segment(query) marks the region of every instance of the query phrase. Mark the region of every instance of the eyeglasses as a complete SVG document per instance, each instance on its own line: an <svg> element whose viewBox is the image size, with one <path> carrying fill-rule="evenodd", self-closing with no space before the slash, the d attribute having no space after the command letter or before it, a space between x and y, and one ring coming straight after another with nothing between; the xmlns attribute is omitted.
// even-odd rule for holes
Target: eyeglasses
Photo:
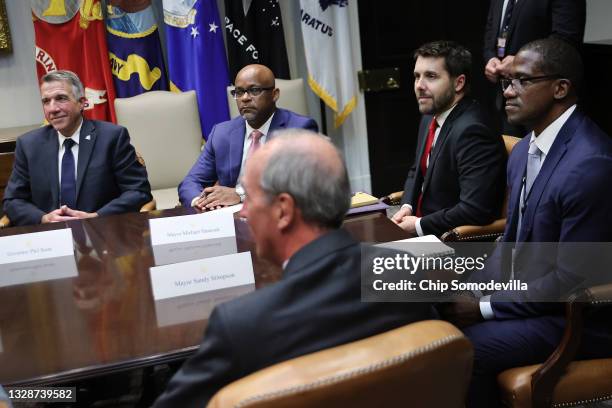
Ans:
<svg viewBox="0 0 612 408"><path fill-rule="evenodd" d="M273 90L275 88L273 87L252 87L247 89L241 88L236 88L230 91L230 92L234 99L237 99L243 97L245 93L248 93L250 97L255 97L260 95L265 91Z"/></svg>
<svg viewBox="0 0 612 408"><path fill-rule="evenodd" d="M525 82L532 82L540 80L558 79L562 77L556 73L552 75L548 75L528 77L516 78L506 78L500 80L502 91L505 91L510 85L516 92L522 92L525 87Z"/></svg>

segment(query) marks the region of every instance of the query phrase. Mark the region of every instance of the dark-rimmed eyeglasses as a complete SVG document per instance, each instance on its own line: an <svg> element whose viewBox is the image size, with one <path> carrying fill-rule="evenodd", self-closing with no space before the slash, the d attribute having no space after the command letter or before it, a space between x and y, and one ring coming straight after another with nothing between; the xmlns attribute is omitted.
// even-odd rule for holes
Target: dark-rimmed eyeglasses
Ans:
<svg viewBox="0 0 612 408"><path fill-rule="evenodd" d="M525 87L525 82L533 82L541 80L559 79L562 77L556 73L551 75L535 76L531 77L513 78L505 78L500 80L502 91L505 91L510 85L515 91L519 92L523 91Z"/></svg>
<svg viewBox="0 0 612 408"><path fill-rule="evenodd" d="M248 93L250 97L255 97L260 95L265 91L273 90L275 88L273 87L252 87L247 89L241 88L236 88L230 91L231 95L235 99L241 98L246 93Z"/></svg>

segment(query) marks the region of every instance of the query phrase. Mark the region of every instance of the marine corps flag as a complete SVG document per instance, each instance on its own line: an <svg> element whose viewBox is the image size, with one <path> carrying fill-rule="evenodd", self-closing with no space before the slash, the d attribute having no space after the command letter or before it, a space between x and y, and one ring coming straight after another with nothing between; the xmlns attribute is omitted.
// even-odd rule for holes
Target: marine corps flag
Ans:
<svg viewBox="0 0 612 408"><path fill-rule="evenodd" d="M280 6L278 0L225 0L225 25L231 78L235 78L238 71L246 65L256 63L268 66L274 73L277 78L290 79L289 68L281 16Z"/></svg>
<svg viewBox="0 0 612 408"><path fill-rule="evenodd" d="M166 32L170 85L172 91L179 92L195 90L197 95L201 124L204 137L206 138L215 124L229 119L229 110L227 94L227 87L230 83L223 39L223 33L215 0L163 0L164 20L166 27Z"/></svg>
<svg viewBox="0 0 612 408"><path fill-rule="evenodd" d="M110 63L117 97L123 98L137 95L150 90L168 90L168 84L158 29L150 0L107 0L107 12L106 23Z"/></svg>
<svg viewBox="0 0 612 408"><path fill-rule="evenodd" d="M33 15L36 47L35 56L39 78L50 71L62 69L73 71L79 76L84 85L87 102L84 114L87 118L116 122L113 103L115 95L109 62L101 4L100 0L31 0Z"/></svg>
<svg viewBox="0 0 612 408"><path fill-rule="evenodd" d="M353 64L353 55L350 40L348 5L348 0L300 0L301 12L301 25L307 65L309 74L308 81L311 88L334 112L334 121L335 127L339 127L356 106L357 100L357 74Z"/></svg>

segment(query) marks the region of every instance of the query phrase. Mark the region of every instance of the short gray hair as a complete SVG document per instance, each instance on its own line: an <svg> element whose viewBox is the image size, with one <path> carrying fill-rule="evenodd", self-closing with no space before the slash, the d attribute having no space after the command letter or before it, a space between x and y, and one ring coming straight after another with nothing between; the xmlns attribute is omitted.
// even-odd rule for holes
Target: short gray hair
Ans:
<svg viewBox="0 0 612 408"><path fill-rule="evenodd" d="M57 81L68 82L72 86L73 94L77 100L85 96L84 93L84 88L82 83L78 76L74 72L66 70L56 70L48 73L41 77L41 83L55 82Z"/></svg>
<svg viewBox="0 0 612 408"><path fill-rule="evenodd" d="M264 192L270 200L282 193L286 193L292 196L305 221L328 228L336 228L340 227L346 213L350 207L351 194L349 181L345 164L339 151L330 143L336 152L338 161L322 160L314 149L304 148L303 144L292 143L292 139L298 136L310 136L321 137L329 140L326 136L302 129L287 129L275 132L274 139L282 143L282 147L271 154L262 172L260 185Z"/></svg>

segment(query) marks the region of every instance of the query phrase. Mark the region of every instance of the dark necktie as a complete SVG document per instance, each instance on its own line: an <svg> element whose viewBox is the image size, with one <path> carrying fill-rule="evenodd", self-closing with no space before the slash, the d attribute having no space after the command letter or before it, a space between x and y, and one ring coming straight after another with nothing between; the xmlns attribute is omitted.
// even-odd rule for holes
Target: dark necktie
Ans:
<svg viewBox="0 0 612 408"><path fill-rule="evenodd" d="M71 149L76 143L71 139L69 138L64 140L63 147L64 145L64 151L61 168L61 182L60 205L66 205L72 209L76 209L76 191L75 168L75 160Z"/></svg>
<svg viewBox="0 0 612 408"><path fill-rule="evenodd" d="M429 155L430 155L433 144L434 139L436 130L438 126L436 118L434 117L431 122L429 128L424 151L422 156L420 160L420 165L421 173L423 177L423 183L427 172ZM419 195L417 206L415 214L418 218L422 216L422 202L423 194L422 189Z"/></svg>
<svg viewBox="0 0 612 408"><path fill-rule="evenodd" d="M515 6L516 0L508 0L508 1L505 12L504 17L500 30L500 36L504 38L507 38L509 29L509 25L511 20L514 7Z"/></svg>

